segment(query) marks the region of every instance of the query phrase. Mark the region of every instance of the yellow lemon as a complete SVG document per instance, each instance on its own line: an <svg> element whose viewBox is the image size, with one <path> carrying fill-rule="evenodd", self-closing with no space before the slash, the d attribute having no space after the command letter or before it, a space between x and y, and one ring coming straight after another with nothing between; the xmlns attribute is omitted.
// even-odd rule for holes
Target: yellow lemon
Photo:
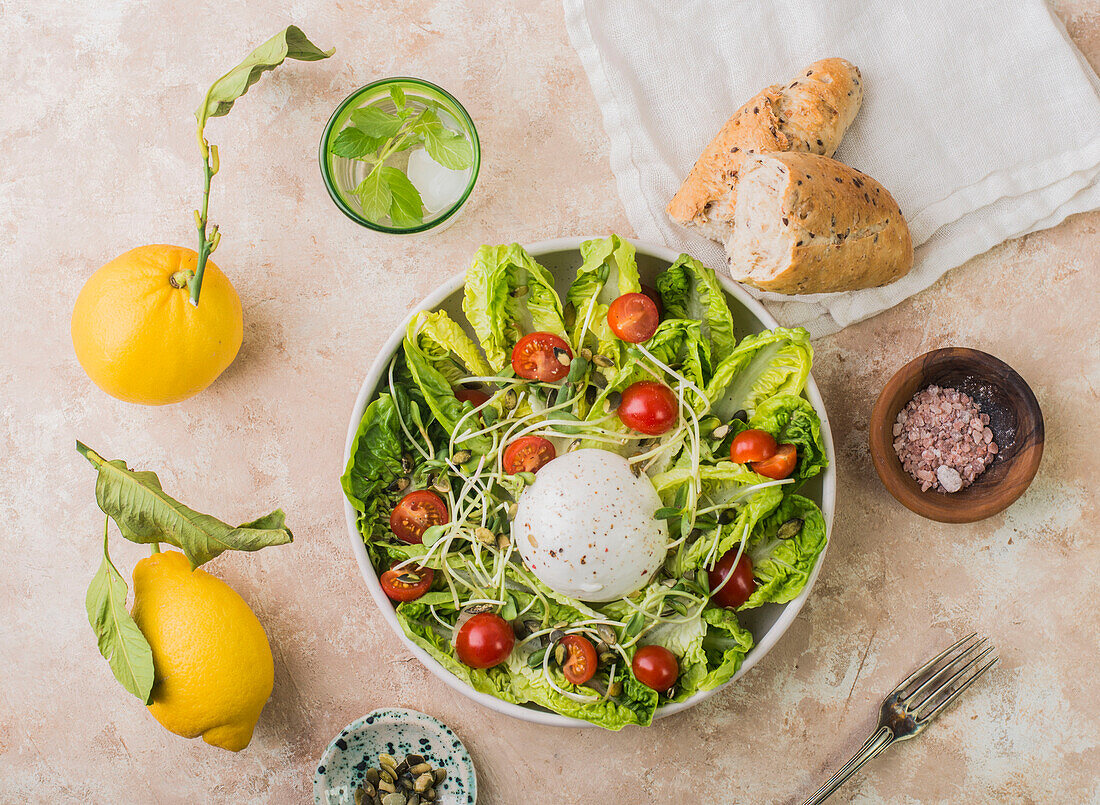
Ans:
<svg viewBox="0 0 1100 805"><path fill-rule="evenodd" d="M183 553L166 550L139 561L133 572L135 596L132 615L151 646L155 675L150 712L169 731L191 739L200 735L208 744L238 752L249 744L256 723L273 687L273 659L264 629L248 605L230 586L201 569L192 570Z"/></svg>
<svg viewBox="0 0 1100 805"><path fill-rule="evenodd" d="M89 376L103 391L125 401L151 405L174 403L193 396L211 384L233 361L242 343L243 325L240 299L228 278L213 262L206 262L199 304L191 305L187 280L197 266L197 254L194 250L167 245L151 245L134 248L102 266L90 277L77 297L70 328L77 358Z"/></svg>

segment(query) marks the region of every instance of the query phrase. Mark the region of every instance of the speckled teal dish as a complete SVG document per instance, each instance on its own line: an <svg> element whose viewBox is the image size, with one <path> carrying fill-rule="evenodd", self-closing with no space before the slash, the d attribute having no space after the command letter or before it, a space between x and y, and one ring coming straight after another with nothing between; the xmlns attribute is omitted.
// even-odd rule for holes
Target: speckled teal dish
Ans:
<svg viewBox="0 0 1100 805"><path fill-rule="evenodd" d="M329 745L322 756L314 776L313 790L315 805L353 805L355 792L369 767L376 766L378 755L385 752L400 760L407 754L420 754L434 767L446 768L447 778L436 788L438 805L474 805L477 800L476 775L473 763L464 745L446 725L431 716L411 710L386 708L373 711L348 725Z"/></svg>

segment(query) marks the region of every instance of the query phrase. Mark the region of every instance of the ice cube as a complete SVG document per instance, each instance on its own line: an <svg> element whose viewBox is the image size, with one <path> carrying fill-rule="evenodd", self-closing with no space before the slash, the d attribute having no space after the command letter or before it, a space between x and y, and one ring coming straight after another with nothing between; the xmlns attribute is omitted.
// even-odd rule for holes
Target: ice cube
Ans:
<svg viewBox="0 0 1100 805"><path fill-rule="evenodd" d="M452 205L459 199L466 188L471 170L452 170L442 166L433 160L425 149L419 148L410 153L407 169L408 178L420 193L425 207L431 213L439 212Z"/></svg>

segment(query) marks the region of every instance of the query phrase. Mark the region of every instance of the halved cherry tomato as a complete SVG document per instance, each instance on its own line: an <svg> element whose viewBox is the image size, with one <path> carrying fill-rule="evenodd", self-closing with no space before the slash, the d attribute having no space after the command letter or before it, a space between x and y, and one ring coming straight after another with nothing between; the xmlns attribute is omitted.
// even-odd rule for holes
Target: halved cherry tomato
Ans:
<svg viewBox="0 0 1100 805"><path fill-rule="evenodd" d="M408 566L397 569L392 567L381 575L380 582L383 590L390 599L397 602L406 602L414 600L425 594L430 588L434 578L434 571L430 568L425 568Z"/></svg>
<svg viewBox="0 0 1100 805"><path fill-rule="evenodd" d="M617 410L618 416L622 423L628 427L649 435L660 435L674 427L678 417L677 399L671 390L663 384L655 381L639 381L627 387L622 393L621 402Z"/></svg>
<svg viewBox="0 0 1100 805"><path fill-rule="evenodd" d="M449 515L445 502L436 494L428 490L418 490L405 495L395 507L390 517L390 526L395 535L401 540L411 544L421 544L424 532L431 526L449 523Z"/></svg>
<svg viewBox="0 0 1100 805"><path fill-rule="evenodd" d="M797 462L797 447L792 444L783 444L778 446L776 453L771 457L763 461L755 462L750 465L751 469L757 473L773 479L780 480L789 477L795 469Z"/></svg>
<svg viewBox="0 0 1100 805"><path fill-rule="evenodd" d="M495 666L506 660L511 653L515 640L514 632L510 624L497 614L489 612L473 615L458 630L455 640L455 651L460 661L472 668L484 669Z"/></svg>
<svg viewBox="0 0 1100 805"><path fill-rule="evenodd" d="M640 648L635 654L632 661L632 670L638 681L656 691L663 692L668 691L676 681L679 672L678 661L675 655L667 649L658 645L648 645Z"/></svg>
<svg viewBox="0 0 1100 805"><path fill-rule="evenodd" d="M566 341L554 334L545 332L535 332L522 337L513 348L511 362L516 375L524 379L551 382L559 381L567 375L573 354Z"/></svg>
<svg viewBox="0 0 1100 805"><path fill-rule="evenodd" d="M767 460L776 454L777 446L775 438L764 430L750 429L738 433L732 441L730 449L730 457L732 462L742 464Z"/></svg>
<svg viewBox="0 0 1100 805"><path fill-rule="evenodd" d="M542 437L531 435L526 435L508 444L504 451L503 458L503 466L505 473L514 474L521 472L536 472L556 457L556 451L554 445L548 440Z"/></svg>
<svg viewBox="0 0 1100 805"><path fill-rule="evenodd" d="M490 395L479 389L459 387L454 390L455 397L461 401L465 402L469 402L476 408L482 405L490 399Z"/></svg>
<svg viewBox="0 0 1100 805"><path fill-rule="evenodd" d="M729 609L735 609L745 603L758 586L753 575L753 569L751 560L747 553L743 552L735 567L733 564L738 555L735 547L723 555L708 573L709 588L714 591L710 597L717 605Z"/></svg>
<svg viewBox="0 0 1100 805"><path fill-rule="evenodd" d="M565 647L567 655L562 667L562 671L567 680L573 684L578 685L584 684L592 678L595 673L598 661L596 651L591 641L579 634L570 634L563 637L559 642Z"/></svg>
<svg viewBox="0 0 1100 805"><path fill-rule="evenodd" d="M647 285L643 284L641 286L641 292L653 301L657 310L659 319L663 319L663 305L659 290Z"/></svg>
<svg viewBox="0 0 1100 805"><path fill-rule="evenodd" d="M659 313L655 304L645 293L627 293L616 298L609 307L607 316L609 325L616 336L625 341L636 343L644 342L651 338L656 330L660 321Z"/></svg>

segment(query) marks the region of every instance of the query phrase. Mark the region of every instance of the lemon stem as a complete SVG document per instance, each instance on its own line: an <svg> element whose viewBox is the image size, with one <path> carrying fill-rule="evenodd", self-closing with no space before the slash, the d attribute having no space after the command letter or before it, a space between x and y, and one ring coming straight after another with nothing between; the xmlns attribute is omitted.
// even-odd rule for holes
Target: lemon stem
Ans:
<svg viewBox="0 0 1100 805"><path fill-rule="evenodd" d="M161 550L159 543L151 543L150 546L151 555L159 554Z"/></svg>
<svg viewBox="0 0 1100 805"><path fill-rule="evenodd" d="M190 301L193 306L198 306L205 268L209 258L220 240L218 228L215 224L208 234L207 227L208 204L212 177L218 172L219 166L217 147L209 145L204 136L202 122L200 121L197 134L203 158L204 185L201 209L194 212L200 247L198 253L197 265L193 276L189 280Z"/></svg>

